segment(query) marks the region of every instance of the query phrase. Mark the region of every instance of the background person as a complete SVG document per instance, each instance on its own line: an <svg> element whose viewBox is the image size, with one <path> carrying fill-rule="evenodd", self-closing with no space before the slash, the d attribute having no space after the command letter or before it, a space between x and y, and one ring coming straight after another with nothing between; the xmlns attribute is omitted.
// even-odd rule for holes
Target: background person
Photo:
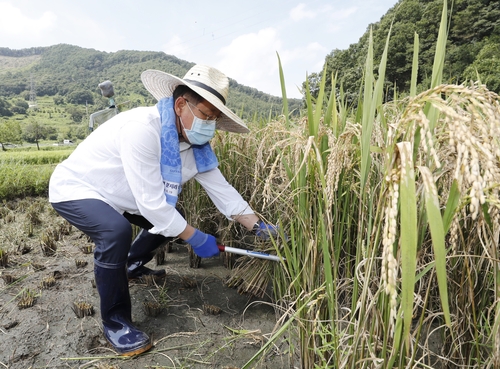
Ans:
<svg viewBox="0 0 500 369"><path fill-rule="evenodd" d="M95 242L94 267L96 285L100 298L100 306L104 335L119 354L130 356L145 352L153 346L149 337L131 323L131 304L127 279L149 274L164 275L165 270L153 270L144 266L153 258L155 249L167 241L168 237L178 237L190 244L199 257L210 257L220 254L214 237L191 226L175 208L182 184L193 178L199 182L220 212L230 219L235 220L261 237L268 238L270 234L276 235L276 228L261 221L243 198L226 180L217 167L218 161L209 143L216 129L239 133L250 132L244 122L225 105L228 94L229 80L223 73L209 66L195 65L182 79L157 70L147 70L140 75L144 86L159 101L155 106L136 108L116 115L93 132L78 146L70 156L56 167L49 183L49 201L58 213L91 238ZM143 229L132 243L132 224L139 225Z"/></svg>

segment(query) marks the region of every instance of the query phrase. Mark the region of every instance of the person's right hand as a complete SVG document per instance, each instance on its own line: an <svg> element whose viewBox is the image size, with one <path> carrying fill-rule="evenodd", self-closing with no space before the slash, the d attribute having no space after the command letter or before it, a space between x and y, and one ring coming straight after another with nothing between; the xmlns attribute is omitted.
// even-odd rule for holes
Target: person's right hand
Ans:
<svg viewBox="0 0 500 369"><path fill-rule="evenodd" d="M204 233L197 229L196 228L194 234L188 239L185 241L192 246L193 250L198 257L206 258L219 255L219 250L214 236Z"/></svg>

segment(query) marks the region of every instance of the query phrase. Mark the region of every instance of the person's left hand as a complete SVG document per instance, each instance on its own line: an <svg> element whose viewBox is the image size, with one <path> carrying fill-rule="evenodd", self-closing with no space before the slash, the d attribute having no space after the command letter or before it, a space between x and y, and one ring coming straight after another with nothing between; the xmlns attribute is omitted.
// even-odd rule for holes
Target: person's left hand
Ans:
<svg viewBox="0 0 500 369"><path fill-rule="evenodd" d="M203 258L207 258L219 255L219 250L214 236L202 232L196 228L194 234L188 239L185 241L191 245L193 250L196 255Z"/></svg>

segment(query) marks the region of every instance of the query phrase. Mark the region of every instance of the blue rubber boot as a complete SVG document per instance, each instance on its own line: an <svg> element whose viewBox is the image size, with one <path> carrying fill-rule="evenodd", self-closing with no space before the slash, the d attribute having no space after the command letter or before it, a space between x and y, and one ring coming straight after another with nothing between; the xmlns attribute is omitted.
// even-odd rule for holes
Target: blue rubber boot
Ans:
<svg viewBox="0 0 500 369"><path fill-rule="evenodd" d="M128 356L134 356L149 350L152 346L149 336L135 327L132 323L131 314L131 304L127 276L125 267L120 267L115 269L103 268L94 264L94 270L96 285L100 298L100 307L104 333L105 337L119 355Z"/></svg>
<svg viewBox="0 0 500 369"><path fill-rule="evenodd" d="M155 270L145 267L145 264L152 260L155 255L155 250L172 239L173 238L168 238L161 235L153 234L144 229L141 230L141 231L132 243L128 256L127 267L127 274L129 279L137 279L144 275L152 275L158 277L162 277L166 274L165 270Z"/></svg>

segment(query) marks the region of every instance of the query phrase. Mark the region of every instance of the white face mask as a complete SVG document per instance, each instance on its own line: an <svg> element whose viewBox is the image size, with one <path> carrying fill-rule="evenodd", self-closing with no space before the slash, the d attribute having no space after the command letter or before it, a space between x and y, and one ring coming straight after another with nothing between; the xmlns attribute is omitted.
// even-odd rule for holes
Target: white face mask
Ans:
<svg viewBox="0 0 500 369"><path fill-rule="evenodd" d="M185 132L188 140L192 145L202 145L208 142L212 138L214 137L216 128L216 120L203 120L195 115L194 114L189 106L189 102L187 105L193 116L193 122L190 130L186 129L180 117L180 121Z"/></svg>

